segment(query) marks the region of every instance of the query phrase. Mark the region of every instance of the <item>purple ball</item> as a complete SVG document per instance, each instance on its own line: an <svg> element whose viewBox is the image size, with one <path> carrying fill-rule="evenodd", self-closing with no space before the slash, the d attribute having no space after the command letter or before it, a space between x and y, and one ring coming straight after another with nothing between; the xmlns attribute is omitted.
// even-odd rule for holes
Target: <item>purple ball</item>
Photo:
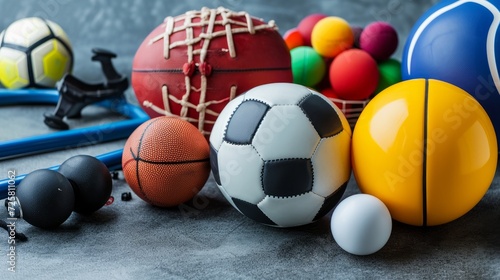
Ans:
<svg viewBox="0 0 500 280"><path fill-rule="evenodd" d="M398 44L398 36L396 30L389 24L385 22L378 21L370 24L365 27L362 32L360 36L360 48L369 53L375 60L381 61L389 59L394 52L397 48Z"/></svg>

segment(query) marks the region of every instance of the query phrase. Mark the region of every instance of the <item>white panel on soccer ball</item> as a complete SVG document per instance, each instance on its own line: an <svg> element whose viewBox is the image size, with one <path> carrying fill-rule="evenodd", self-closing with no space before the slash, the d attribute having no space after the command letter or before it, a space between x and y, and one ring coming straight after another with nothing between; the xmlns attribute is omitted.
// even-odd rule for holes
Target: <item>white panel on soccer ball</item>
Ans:
<svg viewBox="0 0 500 280"><path fill-rule="evenodd" d="M266 196L258 205L259 209L270 219L279 226L284 227L289 227L303 225L312 222L314 218L321 208L325 198L311 192L309 192L302 195L288 198Z"/></svg>
<svg viewBox="0 0 500 280"><path fill-rule="evenodd" d="M312 191L317 194L326 197L333 193L350 178L351 171L350 156L350 135L344 131L336 136L322 139L317 149L311 159L314 171L314 178Z"/></svg>
<svg viewBox="0 0 500 280"><path fill-rule="evenodd" d="M271 106L281 104L297 104L306 96L311 94L311 91L307 88L300 85L289 83L273 83L271 84L267 84L260 86L255 87L248 91L245 95L245 100L255 100L262 101L267 104ZM283 92L287 94L276 94L276 92Z"/></svg>
<svg viewBox="0 0 500 280"><path fill-rule="evenodd" d="M243 100L243 95L240 95L228 103L221 112L218 117L212 129L210 136L210 143L217 151L221 145L223 141L225 131L230 118L233 114L236 109L241 103Z"/></svg>
<svg viewBox="0 0 500 280"><path fill-rule="evenodd" d="M287 158L310 158L320 140L320 137L308 118L303 112L300 107L293 105L278 105L271 108L266 114L257 130L251 144L257 149L263 160L271 160Z"/></svg>
<svg viewBox="0 0 500 280"><path fill-rule="evenodd" d="M344 129L348 134L348 135L352 135L352 133L350 125L347 119L342 111L329 99L324 95L320 93L314 92L317 95L327 102L334 108L340 119L342 123L342 125Z"/></svg>
<svg viewBox="0 0 500 280"><path fill-rule="evenodd" d="M223 142L218 152L219 174L222 185L230 196L254 204L256 204L265 197L264 191L261 185L261 174L263 166L263 162L254 148L250 145L237 145Z"/></svg>
<svg viewBox="0 0 500 280"><path fill-rule="evenodd" d="M4 47L0 49L0 63L5 67L6 73L10 73L11 75L8 74L3 76L3 78L9 80L9 86L16 88L23 87L29 84L29 78L27 62L27 57L25 53L21 51ZM14 67L18 69L12 69L8 67Z"/></svg>
<svg viewBox="0 0 500 280"><path fill-rule="evenodd" d="M54 50L54 41L50 40L45 42L33 50L32 50L31 54L33 71L34 78L37 83L42 84L54 82L48 77L47 77L45 73L43 60L45 56L49 53Z"/></svg>
<svg viewBox="0 0 500 280"><path fill-rule="evenodd" d="M70 71L70 55L65 47L59 42L55 40L49 40L37 47L31 52L33 72L36 84L39 84L49 86L54 85L57 81L61 79L64 74ZM50 73L46 73L47 69L50 69ZM49 60L49 55L51 56Z"/></svg>
<svg viewBox="0 0 500 280"><path fill-rule="evenodd" d="M54 40L56 45L57 51L63 56L68 58L68 62L71 55L68 49L63 44L56 40ZM70 63L67 63L66 67L68 68L64 70L70 71L69 70Z"/></svg>
<svg viewBox="0 0 500 280"><path fill-rule="evenodd" d="M63 29L57 24L51 21L47 20L47 23L50 28L54 34L54 35L60 39L66 44L69 46L67 47L71 47L71 43L67 35Z"/></svg>
<svg viewBox="0 0 500 280"><path fill-rule="evenodd" d="M42 39L50 35L50 31L47 25L42 19L33 17L19 20L11 24L7 29L4 40L7 43L9 43L24 47L28 47Z"/></svg>

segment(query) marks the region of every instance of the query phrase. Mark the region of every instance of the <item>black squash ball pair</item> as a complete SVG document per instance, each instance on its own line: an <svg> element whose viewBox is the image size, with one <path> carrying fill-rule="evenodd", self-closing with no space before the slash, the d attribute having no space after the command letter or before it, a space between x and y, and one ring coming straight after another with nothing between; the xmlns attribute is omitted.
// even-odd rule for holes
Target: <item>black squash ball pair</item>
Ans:
<svg viewBox="0 0 500 280"><path fill-rule="evenodd" d="M16 195L21 211L22 218L30 224L34 226L47 229L54 228L66 221L73 211L82 214L89 214L94 212L101 208L108 200L111 194L112 186L112 180L111 175L106 165L94 157L85 155L79 155L70 158L60 165L58 171L46 169L37 170L27 175L16 188Z"/></svg>

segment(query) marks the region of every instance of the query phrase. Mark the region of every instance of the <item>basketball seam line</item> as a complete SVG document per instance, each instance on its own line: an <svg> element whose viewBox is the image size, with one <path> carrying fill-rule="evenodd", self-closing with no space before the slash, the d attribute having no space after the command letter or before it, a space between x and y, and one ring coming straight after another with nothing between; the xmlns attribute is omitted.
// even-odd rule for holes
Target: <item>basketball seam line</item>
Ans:
<svg viewBox="0 0 500 280"><path fill-rule="evenodd" d="M144 191L142 187L142 186L139 173L139 161L136 161L136 177L140 192L141 192L147 202L152 203L152 202ZM159 120L157 119L152 121L144 128L144 130L139 140L139 142L137 148L137 157L139 157L143 139L145 134L149 127L157 121ZM137 158L136 157L133 153L132 148L130 148L132 155L133 158Z"/></svg>
<svg viewBox="0 0 500 280"><path fill-rule="evenodd" d="M427 186L426 182L427 172L427 144L428 116L429 110L428 105L429 99L428 95L429 89L429 80L425 78L424 101L424 121L423 130L424 128L423 135L423 147L422 151L423 155L423 162L422 166L423 170L422 177L422 204L423 226L427 226L427 189L426 191Z"/></svg>
<svg viewBox="0 0 500 280"><path fill-rule="evenodd" d="M209 161L210 158L209 157L201 159L190 160L182 161L155 161L143 159L137 156L135 156L132 150L132 148L130 148L130 150L134 159L135 160L139 162L143 162L147 163L164 165L173 164L171 165L185 164L194 163L205 162Z"/></svg>

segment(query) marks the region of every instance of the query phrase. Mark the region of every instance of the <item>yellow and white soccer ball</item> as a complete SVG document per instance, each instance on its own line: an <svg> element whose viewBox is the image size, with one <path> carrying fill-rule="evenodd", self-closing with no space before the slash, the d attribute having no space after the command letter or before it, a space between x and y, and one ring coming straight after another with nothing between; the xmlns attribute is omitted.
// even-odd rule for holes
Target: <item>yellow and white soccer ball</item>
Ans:
<svg viewBox="0 0 500 280"><path fill-rule="evenodd" d="M9 25L0 35L0 82L7 88L13 89L18 88L34 87L47 88L54 87L57 81L61 79L65 74L71 71L73 63L73 56L71 44L64 30L57 24L51 21L35 17L31 17L18 20Z"/></svg>

